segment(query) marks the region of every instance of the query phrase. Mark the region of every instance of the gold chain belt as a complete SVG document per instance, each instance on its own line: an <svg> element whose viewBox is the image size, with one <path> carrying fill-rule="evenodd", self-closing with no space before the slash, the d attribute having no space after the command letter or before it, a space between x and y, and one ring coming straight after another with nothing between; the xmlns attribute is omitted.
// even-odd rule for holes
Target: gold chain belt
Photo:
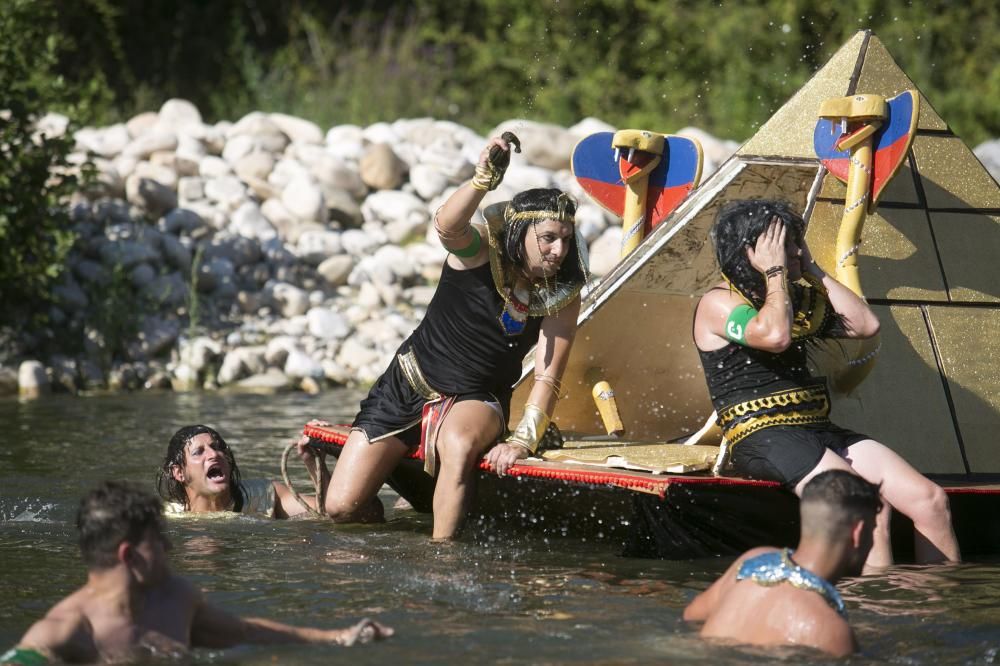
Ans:
<svg viewBox="0 0 1000 666"><path fill-rule="evenodd" d="M397 359L404 375L412 389L427 400L438 400L443 396L431 387L424 376L420 368L413 350L412 349L397 355Z"/></svg>
<svg viewBox="0 0 1000 666"><path fill-rule="evenodd" d="M782 391L736 404L724 409L719 415L719 422L728 441L733 445L755 432L770 427L782 425L799 425L820 424L829 423L830 401L824 381L799 389L793 389Z"/></svg>

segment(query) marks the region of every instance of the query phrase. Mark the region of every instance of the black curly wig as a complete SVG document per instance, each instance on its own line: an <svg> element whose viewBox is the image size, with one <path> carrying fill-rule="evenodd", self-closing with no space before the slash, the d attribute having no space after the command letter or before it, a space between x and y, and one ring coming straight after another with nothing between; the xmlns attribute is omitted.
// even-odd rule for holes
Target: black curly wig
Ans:
<svg viewBox="0 0 1000 666"><path fill-rule="evenodd" d="M786 234L801 247L805 230L805 224L801 216L793 210L786 201L761 199L733 201L725 205L719 213L710 233L720 270L730 283L758 309L762 308L766 291L765 277L751 266L746 250L755 246L758 238L767 228L773 219L778 218L786 227Z"/></svg>
<svg viewBox="0 0 1000 666"><path fill-rule="evenodd" d="M185 454L187 444L195 437L201 434L209 434L213 444L218 446L226 458L230 468L229 489L234 503L234 511L239 512L242 508L244 501L241 485L241 476L233 454L229 446L217 431L205 425L190 425L180 428L170 439L165 457L157 473L156 484L157 492L163 500L178 502L188 509L188 500L184 485L175 479L172 472L173 466L183 467L186 461Z"/></svg>

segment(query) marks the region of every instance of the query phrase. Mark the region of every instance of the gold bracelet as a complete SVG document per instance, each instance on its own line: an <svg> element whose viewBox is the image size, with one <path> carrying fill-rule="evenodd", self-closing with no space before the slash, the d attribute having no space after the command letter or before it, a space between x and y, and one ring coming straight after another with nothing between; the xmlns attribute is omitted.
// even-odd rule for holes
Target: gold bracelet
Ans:
<svg viewBox="0 0 1000 666"><path fill-rule="evenodd" d="M505 441L506 443L517 444L526 448L533 454L537 451L538 446L550 422L549 416L539 407L531 403L527 403L520 421L514 431Z"/></svg>
<svg viewBox="0 0 1000 666"><path fill-rule="evenodd" d="M563 390L562 383L559 379L545 374L534 374L534 381L537 383L543 383L551 386L557 398L559 397Z"/></svg>
<svg viewBox="0 0 1000 666"><path fill-rule="evenodd" d="M442 229L439 225L436 217L433 224L435 230L442 240L458 240L465 236L471 228L471 223L467 223L459 229Z"/></svg>

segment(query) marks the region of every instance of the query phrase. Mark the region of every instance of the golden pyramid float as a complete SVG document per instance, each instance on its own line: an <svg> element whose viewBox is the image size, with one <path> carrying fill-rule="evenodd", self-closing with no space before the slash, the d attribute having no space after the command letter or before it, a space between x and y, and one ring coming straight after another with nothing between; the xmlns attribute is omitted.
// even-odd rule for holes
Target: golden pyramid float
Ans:
<svg viewBox="0 0 1000 666"><path fill-rule="evenodd" d="M887 443L925 474L1000 473L1000 451L995 443L1000 421L1000 313L1000 187L920 93L915 136L903 162L865 224L858 265L866 296L882 321L882 349L872 372L852 394L836 396L832 420ZM586 299L555 418L563 432L596 434L604 431L587 379L598 375L613 386L628 439L651 441L679 441L699 430L713 412L691 332L694 307L702 293L720 281L708 233L720 206L733 199L783 198L805 213L809 246L820 265L832 275L835 271L834 245L844 206L846 187L826 170L813 149L813 134L819 108L825 100L861 93L889 98L916 87L877 37L864 30L854 35L758 132L698 188L591 292ZM717 444L721 436L717 429L701 439L700 444ZM529 386L522 385L511 405L523 405Z"/></svg>
<svg viewBox="0 0 1000 666"><path fill-rule="evenodd" d="M1000 187L908 78L878 38L864 30L850 40L722 166L693 190L586 296L554 419L569 441L542 460L523 461L500 478L483 466L477 482L476 516L554 535L615 543L623 555L682 558L735 553L762 544L794 546L799 534L796 497L775 483L714 475L708 471L721 442L692 334L693 311L701 294L721 280L708 234L718 211L727 201L751 198L782 198L803 212L812 255L828 273L836 274L835 248L848 190L816 154L813 140L821 105L848 96L894 97L915 90L917 116L901 162L866 218L856 260L864 292L881 320L881 351L865 380L846 394L834 395L833 421L884 442L947 489L958 539L965 556L1000 552L1000 451L995 443L1000 426L1000 308ZM433 483L418 460L406 460L388 482L418 510L430 511ZM909 525L893 514L893 550L903 561L912 550ZM512 400L511 423L517 423L531 385L528 365ZM342 445L347 428L305 428L306 435ZM845 364L835 347L820 366ZM699 445L681 445L697 432Z"/></svg>

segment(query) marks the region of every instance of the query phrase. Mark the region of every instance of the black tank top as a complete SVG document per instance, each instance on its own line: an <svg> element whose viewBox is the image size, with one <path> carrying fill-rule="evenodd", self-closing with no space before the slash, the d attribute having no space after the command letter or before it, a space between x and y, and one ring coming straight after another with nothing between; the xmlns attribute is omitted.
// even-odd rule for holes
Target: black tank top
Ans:
<svg viewBox="0 0 1000 666"><path fill-rule="evenodd" d="M772 353L730 343L721 349L710 351L698 350L713 405L718 413L732 405L783 390L799 388L817 380L810 374L807 365L806 341L793 342L783 353Z"/></svg>
<svg viewBox="0 0 1000 666"><path fill-rule="evenodd" d="M514 383L520 378L523 357L537 341L543 317L529 317L523 332L518 335L506 336L499 319L505 303L495 287L489 262L475 269L457 270L445 263L440 281L424 318L401 349L412 348L428 383L435 389L446 395L489 391L502 401L508 400Z"/></svg>

